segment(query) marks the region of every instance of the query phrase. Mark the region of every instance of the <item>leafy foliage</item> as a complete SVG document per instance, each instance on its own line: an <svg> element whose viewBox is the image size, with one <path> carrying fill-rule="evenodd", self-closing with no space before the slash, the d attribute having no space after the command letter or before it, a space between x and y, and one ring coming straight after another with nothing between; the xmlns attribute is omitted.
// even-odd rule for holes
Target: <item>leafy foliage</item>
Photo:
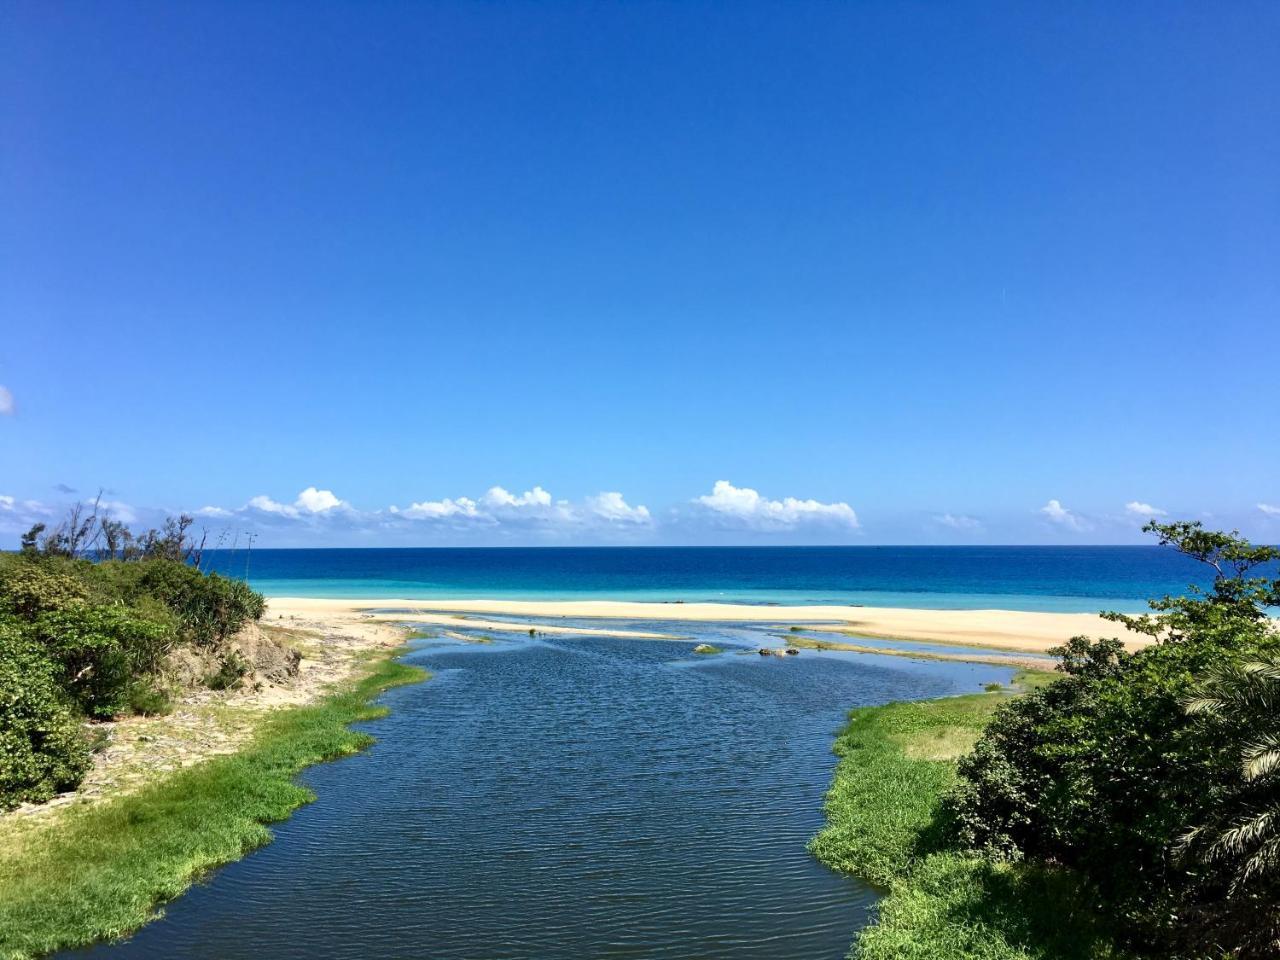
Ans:
<svg viewBox="0 0 1280 960"><path fill-rule="evenodd" d="M87 751L81 731L83 717L103 720L127 712L157 713L168 710L168 698L155 678L167 653L177 645L190 644L215 649L263 611L264 599L243 583L198 570L198 548L187 537L190 517L167 522L163 528L135 537L117 521L76 508L51 531L39 524L25 535L21 552L0 555L0 810L76 786L87 767ZM241 661L233 661L234 684L247 669Z"/></svg>
<svg viewBox="0 0 1280 960"><path fill-rule="evenodd" d="M1078 876L1068 871L1024 863L998 864L955 847L943 827L939 801L955 779L954 757L972 744L1006 696L1003 692L856 708L834 746L840 759L826 805L827 824L810 845L815 854L831 867L849 872L887 891L879 903L876 923L860 931L851 956L863 960L1026 960L1052 957L1061 960L1098 960L1122 956L1090 904ZM1041 675L1023 675L1018 686L1042 683Z"/></svg>
<svg viewBox="0 0 1280 960"><path fill-rule="evenodd" d="M218 670L205 677L205 684L209 689L220 690L234 689L240 686L242 680L249 671L249 664L238 654L233 651L222 659Z"/></svg>
<svg viewBox="0 0 1280 960"><path fill-rule="evenodd" d="M106 718L116 715L128 705L130 684L136 675L152 672L158 667L161 655L168 645L169 637L166 625L147 620L120 606L77 604L62 610L41 614L31 626L30 633L45 649L52 660L60 666L62 685L90 716Z"/></svg>
<svg viewBox="0 0 1280 960"><path fill-rule="evenodd" d="M1280 901L1280 657L1272 655L1260 660L1225 664L1213 669L1186 705L1187 712L1201 719L1208 732L1226 745L1237 764L1237 776L1228 780L1225 794L1205 819L1182 836L1181 849L1193 861L1224 872L1229 896L1223 901L1200 906L1196 921L1215 942L1243 944L1243 956L1280 956L1280 915L1275 908Z"/></svg>
<svg viewBox="0 0 1280 960"><path fill-rule="evenodd" d="M1063 679L1000 708L972 753L959 764L959 779L946 801L955 836L966 845L999 858L1063 864L1080 870L1094 886L1098 902L1139 939L1160 944L1165 956L1202 956L1206 950L1251 957L1242 941L1219 942L1225 923L1189 922L1188 918L1236 911L1222 870L1179 854L1181 838L1202 825L1216 822L1240 791L1240 746L1184 709L1199 679L1232 663L1280 649L1280 638L1265 609L1280 602L1280 580L1257 575L1280 557L1276 548L1253 546L1236 535L1204 531L1198 523L1150 524L1147 528L1167 544L1213 567L1216 576L1211 591L1152 601L1153 615L1107 615L1157 641L1136 653L1127 653L1120 641L1076 638L1061 650ZM1272 898L1266 906L1274 914L1280 901Z"/></svg>
<svg viewBox="0 0 1280 960"><path fill-rule="evenodd" d="M0 810L24 802L40 802L76 785L89 766L89 749L73 704L61 687L55 666L38 646L25 638L17 623L7 618L0 618Z"/></svg>
<svg viewBox="0 0 1280 960"><path fill-rule="evenodd" d="M154 916L155 904L177 896L209 869L238 858L272 838L265 824L287 818L294 809L315 799L308 789L295 782L296 773L309 765L351 754L373 742L369 734L353 730L348 725L382 716L387 710L369 701L388 688L425 679L424 671L390 659L377 663L355 687L337 692L314 705L273 713L248 749L175 772L133 793L71 813L39 843L0 845L0 957L27 960L66 947L84 946L101 938L124 936Z"/></svg>
<svg viewBox="0 0 1280 960"><path fill-rule="evenodd" d="M242 581L230 579L214 573L204 573L188 563L168 557L156 557L135 561L112 560L93 565L88 577L99 592L135 606L151 598L160 602L175 616L179 641L211 646L228 639L246 623L258 619L265 608L264 598Z"/></svg>

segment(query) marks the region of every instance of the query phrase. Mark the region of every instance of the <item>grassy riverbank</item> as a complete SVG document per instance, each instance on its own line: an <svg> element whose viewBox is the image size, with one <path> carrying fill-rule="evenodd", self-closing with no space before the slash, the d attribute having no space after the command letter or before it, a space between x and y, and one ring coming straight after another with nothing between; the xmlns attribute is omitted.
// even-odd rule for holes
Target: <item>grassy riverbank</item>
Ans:
<svg viewBox="0 0 1280 960"><path fill-rule="evenodd" d="M251 745L239 753L214 759L175 773L135 793L60 816L55 823L10 823L0 838L0 959L19 960L62 948L126 934L145 923L158 903L174 898L207 870L234 860L271 839L267 824L287 818L294 809L314 799L310 791L294 782L295 775L309 765L355 753L372 742L371 736L349 729L352 723L373 719L386 713L370 701L388 688L426 679L425 671L397 662L395 650L372 661L360 680L314 704L269 714Z"/></svg>
<svg viewBox="0 0 1280 960"><path fill-rule="evenodd" d="M1122 957L1089 910L1076 878L1066 872L990 862L948 847L939 820L939 801L954 779L954 761L970 749L1005 694L998 692L853 710L834 747L840 759L826 802L827 825L812 842L813 852L830 867L853 874L884 891L876 923L860 933L852 955L865 960L1096 960ZM1023 674L1020 684L1051 683L1050 676Z"/></svg>

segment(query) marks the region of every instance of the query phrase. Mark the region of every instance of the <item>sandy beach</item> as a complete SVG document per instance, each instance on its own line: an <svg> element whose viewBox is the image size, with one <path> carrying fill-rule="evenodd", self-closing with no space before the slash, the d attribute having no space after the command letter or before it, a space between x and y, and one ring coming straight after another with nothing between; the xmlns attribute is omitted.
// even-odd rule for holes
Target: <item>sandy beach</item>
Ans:
<svg viewBox="0 0 1280 960"><path fill-rule="evenodd" d="M360 599L270 597L267 618L336 618L340 620L405 620L404 610L425 622L457 624L459 615L474 617L487 614L515 618L538 618L538 629L548 628L543 620L556 618L662 622L743 622L787 627L800 623L811 629L882 639L957 644L1042 653L1076 635L1119 637L1133 650L1151 641L1093 614L1032 612L1000 610L943 610L834 606L769 606L709 603L666 603L598 600L561 601ZM485 629L528 629L508 621L468 621L469 626ZM602 626L598 631L571 627L559 628L555 631L634 635L639 632Z"/></svg>

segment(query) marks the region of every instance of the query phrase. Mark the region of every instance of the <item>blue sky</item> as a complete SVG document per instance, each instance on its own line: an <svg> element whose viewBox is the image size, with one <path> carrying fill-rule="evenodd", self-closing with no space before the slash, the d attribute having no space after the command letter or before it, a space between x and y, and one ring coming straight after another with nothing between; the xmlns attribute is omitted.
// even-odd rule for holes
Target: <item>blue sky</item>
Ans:
<svg viewBox="0 0 1280 960"><path fill-rule="evenodd" d="M279 545L608 542L1125 542L1137 540L1144 506L1280 540L1280 450L1274 419L1280 311L1280 6L1273 3L73 3L41 1L0 8L0 544L13 542L20 527L102 487L119 512L145 524L165 510L193 510Z"/></svg>

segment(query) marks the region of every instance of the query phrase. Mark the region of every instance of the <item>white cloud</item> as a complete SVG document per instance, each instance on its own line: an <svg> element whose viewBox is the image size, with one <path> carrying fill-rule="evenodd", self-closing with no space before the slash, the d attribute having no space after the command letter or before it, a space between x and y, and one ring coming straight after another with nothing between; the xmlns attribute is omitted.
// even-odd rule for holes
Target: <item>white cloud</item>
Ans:
<svg viewBox="0 0 1280 960"><path fill-rule="evenodd" d="M13 395L6 387L0 385L0 415L9 415L14 412L15 406Z"/></svg>
<svg viewBox="0 0 1280 960"><path fill-rule="evenodd" d="M295 502L295 508L310 513L323 513L348 505L329 490L320 490L313 486L300 492Z"/></svg>
<svg viewBox="0 0 1280 960"><path fill-rule="evenodd" d="M1132 501L1125 504L1125 509L1127 513L1134 516L1151 518L1154 517L1162 517L1167 515L1167 511L1147 503L1136 501Z"/></svg>
<svg viewBox="0 0 1280 960"><path fill-rule="evenodd" d="M545 507L551 505L552 499L549 493L538 485L518 496L513 495L501 486L493 486L487 491L482 499L488 505L495 508L512 507Z"/></svg>
<svg viewBox="0 0 1280 960"><path fill-rule="evenodd" d="M402 511L393 506L390 511L414 519L442 519L455 517L472 518L481 517L477 502L464 496L456 499L446 498L439 501L427 501L416 503Z"/></svg>
<svg viewBox="0 0 1280 960"><path fill-rule="evenodd" d="M299 516L297 508L290 505L278 502L265 495L259 495L251 498L246 505L246 509L252 509L266 513L275 514L291 517Z"/></svg>
<svg viewBox="0 0 1280 960"><path fill-rule="evenodd" d="M233 516L233 512L223 508L215 506L205 506L196 510L195 513L198 516L214 518L227 518Z"/></svg>
<svg viewBox="0 0 1280 960"><path fill-rule="evenodd" d="M1057 525L1074 530L1081 530L1085 527L1080 517L1063 506L1058 499L1050 499L1038 512Z"/></svg>
<svg viewBox="0 0 1280 960"><path fill-rule="evenodd" d="M21 530L37 522L50 520L55 512L50 506L35 500L20 500L10 495L0 495L0 526L10 530Z"/></svg>
<svg viewBox="0 0 1280 960"><path fill-rule="evenodd" d="M1265 503L1258 503L1257 508L1265 515L1269 517L1280 517L1280 506L1273 505Z"/></svg>
<svg viewBox="0 0 1280 960"><path fill-rule="evenodd" d="M138 521L138 514L130 504L119 501L100 500L98 504L99 511L108 515L112 518L126 524L132 524ZM87 507L93 507L92 501L84 501Z"/></svg>
<svg viewBox="0 0 1280 960"><path fill-rule="evenodd" d="M587 507L596 516L612 522L646 524L651 521L650 511L643 505L629 506L620 492L603 492L595 496L587 498Z"/></svg>
<svg viewBox="0 0 1280 960"><path fill-rule="evenodd" d="M252 510L294 519L310 515L324 515L336 510L346 511L351 509L347 502L338 498L331 490L322 490L312 486L300 492L292 505L276 501L265 495L259 495L251 498L243 509ZM213 513L208 511L217 511L223 509L216 507L206 507L201 509L205 515L216 516L229 515L229 512Z"/></svg>
<svg viewBox="0 0 1280 960"><path fill-rule="evenodd" d="M785 529L808 523L814 523L857 528L859 524L855 511L845 502L825 503L810 499L802 500L792 497L776 500L766 499L752 488L738 488L725 479L715 482L711 494L698 497L695 502L711 511L719 517L746 526L761 529Z"/></svg>
<svg viewBox="0 0 1280 960"><path fill-rule="evenodd" d="M517 495L500 486L493 486L477 498L463 496L416 502L403 509L392 506L388 512L396 516L417 521L437 522L455 528L507 528L521 530L589 532L592 527L639 527L652 522L648 509L642 505L630 506L620 492L606 491L577 502L556 499L540 485Z"/></svg>
<svg viewBox="0 0 1280 960"><path fill-rule="evenodd" d="M944 513L933 518L938 524L959 530L974 530L982 527L982 521L975 517L959 514Z"/></svg>

